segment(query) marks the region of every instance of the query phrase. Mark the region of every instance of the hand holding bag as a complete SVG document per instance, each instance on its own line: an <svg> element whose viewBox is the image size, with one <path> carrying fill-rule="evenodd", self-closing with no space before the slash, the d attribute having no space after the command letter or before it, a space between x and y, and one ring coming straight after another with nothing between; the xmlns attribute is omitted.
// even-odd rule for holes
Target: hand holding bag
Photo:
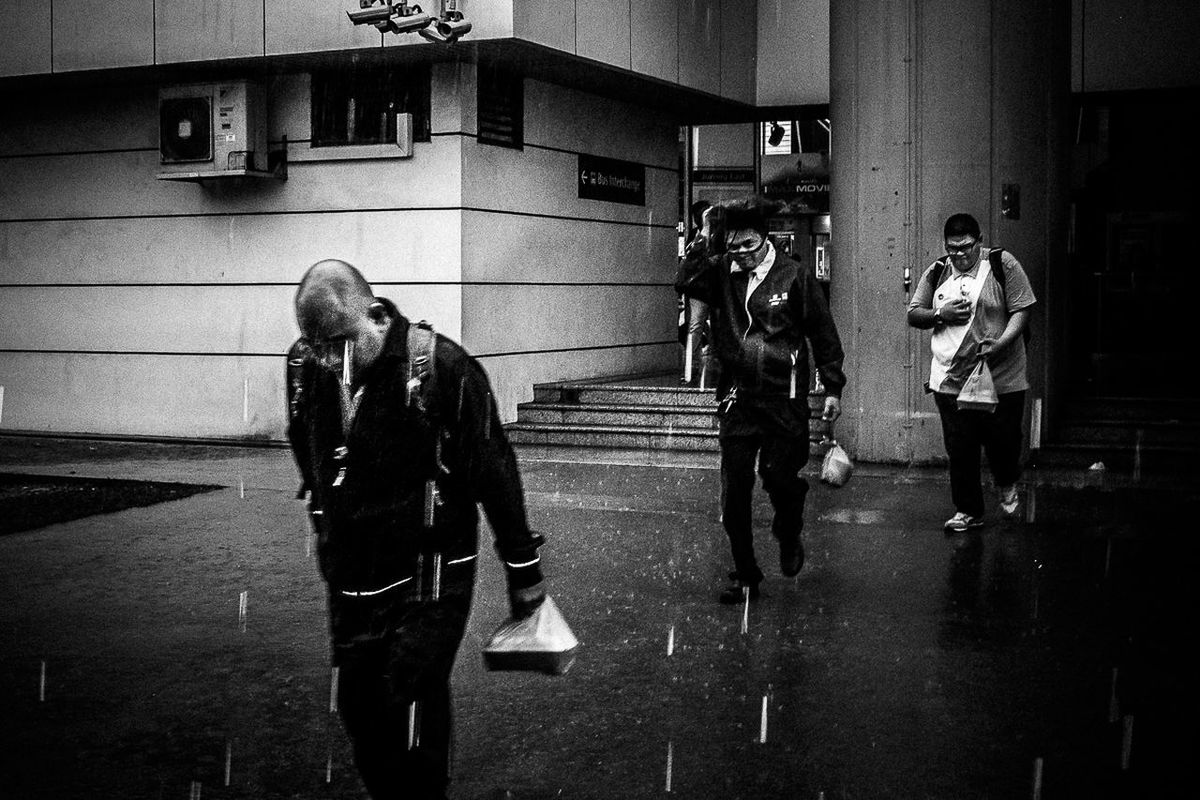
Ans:
<svg viewBox="0 0 1200 800"><path fill-rule="evenodd" d="M965 381L964 385L958 396L957 405L960 410L976 410L988 412L994 412L998 405L998 398L991 373L984 358L980 358L978 364Z"/></svg>
<svg viewBox="0 0 1200 800"><path fill-rule="evenodd" d="M824 457L820 474L820 481L834 487L840 487L845 485L851 477L854 466L845 450L831 438L827 438L829 446Z"/></svg>
<svg viewBox="0 0 1200 800"><path fill-rule="evenodd" d="M551 597L547 596L534 613L522 619L510 619L497 628L483 649L484 666L493 671L531 671L559 675L564 674L574 662L578 642Z"/></svg>

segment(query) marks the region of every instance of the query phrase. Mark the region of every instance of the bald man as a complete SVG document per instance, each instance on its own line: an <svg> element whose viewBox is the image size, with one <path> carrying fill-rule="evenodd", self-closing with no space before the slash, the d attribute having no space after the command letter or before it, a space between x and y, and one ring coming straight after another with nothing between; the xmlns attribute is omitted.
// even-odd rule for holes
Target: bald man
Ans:
<svg viewBox="0 0 1200 800"><path fill-rule="evenodd" d="M366 279L347 263L330 259L311 266L296 292L295 311L302 336L289 351L288 386L289 436L317 534L320 568L327 583L334 665L339 667L338 708L353 745L358 770L372 798L444 798L449 777L450 675L470 609L478 548L478 504L482 504L495 535L495 546L505 567L513 616L532 615L545 596L538 551L542 538L529 530L516 460L502 428L484 369L458 345L408 321L389 300L376 297Z"/></svg>

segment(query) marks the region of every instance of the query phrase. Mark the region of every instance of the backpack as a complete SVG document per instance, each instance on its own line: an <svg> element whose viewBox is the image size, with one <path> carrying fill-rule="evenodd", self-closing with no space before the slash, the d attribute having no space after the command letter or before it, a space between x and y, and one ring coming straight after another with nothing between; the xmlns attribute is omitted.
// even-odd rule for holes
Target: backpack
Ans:
<svg viewBox="0 0 1200 800"><path fill-rule="evenodd" d="M1002 303L1007 310L1007 273L1004 269L1002 260L1003 248L996 247L990 250L988 258L991 266L991 272L995 276L1000 289ZM931 288L935 291L942 281L942 277L950 266L948 257L944 257L934 261L930 274ZM1031 340L1031 326L1027 324L1022 332L1023 339L1026 344Z"/></svg>

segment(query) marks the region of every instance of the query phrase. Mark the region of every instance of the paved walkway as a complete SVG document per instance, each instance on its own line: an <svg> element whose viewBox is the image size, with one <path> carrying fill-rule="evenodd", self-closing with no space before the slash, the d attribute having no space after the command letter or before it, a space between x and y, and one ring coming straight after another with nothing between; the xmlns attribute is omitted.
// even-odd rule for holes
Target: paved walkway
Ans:
<svg viewBox="0 0 1200 800"><path fill-rule="evenodd" d="M795 581L772 574L749 614L714 603L729 557L718 521L716 456L527 449L519 449L532 524L550 538L544 555L553 593L582 643L578 662L564 678L484 671L477 650L505 612L503 579L496 559L484 557L469 631L456 668L457 757L452 798L580 798L977 798L1169 796L1183 770L1183 671L1176 644L1187 582L1179 526L1195 516L1197 492L1161 483L1069 474L1027 476L1019 519L991 522L980 534L946 538L939 527L950 510L943 471L863 466L844 490L816 485L810 495L806 567ZM7 713L0 729L0 798L362 798L341 732L330 712L323 592L289 454L281 449L0 437L0 471L220 484L223 490L0 538L0 693ZM758 497L759 560L775 563L766 499Z"/></svg>

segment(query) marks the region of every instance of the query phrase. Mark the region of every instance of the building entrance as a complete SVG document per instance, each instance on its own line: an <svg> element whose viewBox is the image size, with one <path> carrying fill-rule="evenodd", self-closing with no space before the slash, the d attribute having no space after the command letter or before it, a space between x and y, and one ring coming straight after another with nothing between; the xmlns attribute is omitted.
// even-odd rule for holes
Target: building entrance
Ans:
<svg viewBox="0 0 1200 800"><path fill-rule="evenodd" d="M1076 140L1072 170L1071 278L1070 282L1072 387L1077 396L1122 397L1197 398L1197 382L1186 377L1195 352L1195 299L1200 288L1200 252L1194 238L1200 227L1200 203L1197 199L1200 170L1195 152L1195 133L1200 127L1200 93L1154 93L1080 96L1075 102Z"/></svg>

